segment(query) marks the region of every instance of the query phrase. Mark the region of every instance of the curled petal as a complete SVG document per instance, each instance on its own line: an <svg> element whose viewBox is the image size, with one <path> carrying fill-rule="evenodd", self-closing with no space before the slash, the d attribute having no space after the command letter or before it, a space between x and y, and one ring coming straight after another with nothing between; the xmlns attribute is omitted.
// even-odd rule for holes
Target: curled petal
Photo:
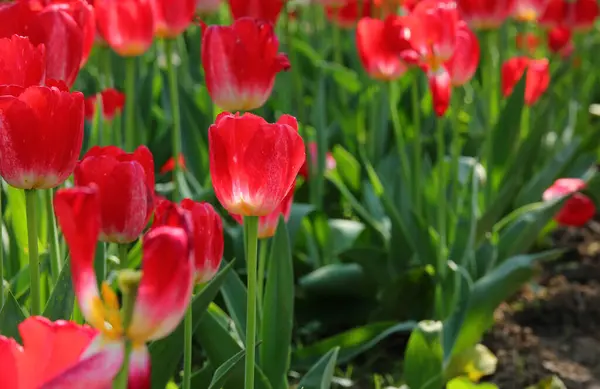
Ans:
<svg viewBox="0 0 600 389"><path fill-rule="evenodd" d="M134 309L131 324L127 331L128 336L135 343L142 344L150 340L155 340L166 336L172 332L181 320L191 299L193 283L193 264L191 260L191 243L185 230L177 227L162 226L153 229L144 236L143 245L142 276L138 290Z"/></svg>

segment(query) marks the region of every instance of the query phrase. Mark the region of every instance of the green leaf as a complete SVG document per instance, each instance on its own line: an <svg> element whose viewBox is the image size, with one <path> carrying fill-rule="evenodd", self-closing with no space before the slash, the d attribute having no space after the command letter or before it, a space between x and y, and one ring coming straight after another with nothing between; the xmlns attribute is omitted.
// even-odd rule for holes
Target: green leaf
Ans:
<svg viewBox="0 0 600 389"><path fill-rule="evenodd" d="M6 190L8 205L8 209L10 213L10 220L14 234L21 252L21 253L26 252L28 246L27 223L25 203L25 195L23 190L15 188L11 186L7 186Z"/></svg>
<svg viewBox="0 0 600 389"><path fill-rule="evenodd" d="M149 348L152 364L152 388L163 389L176 370L183 353L184 323L182 322L169 336L151 343ZM194 297L191 303L193 322L193 326L192 330L195 331L208 307L219 291L228 273L231 271L234 261L231 261L203 288L201 292Z"/></svg>
<svg viewBox="0 0 600 389"><path fill-rule="evenodd" d="M312 345L296 349L293 355L292 364L294 369L306 369L317 362L324 353L333 348L339 348L339 363L346 363L358 355L370 349L389 336L396 333L410 331L416 326L416 322L406 322L402 323L390 322L379 322L352 329L329 338L324 339Z"/></svg>
<svg viewBox="0 0 600 389"><path fill-rule="evenodd" d="M361 266L355 263L338 263L324 266L300 278L299 283L300 287L309 295L330 296L360 296L371 295L375 285L372 285L372 280L369 280Z"/></svg>
<svg viewBox="0 0 600 389"><path fill-rule="evenodd" d="M287 228L284 218L280 216L278 227L272 243L268 268L263 305L263 317L261 330L260 365L272 385L273 389L287 389L287 373L289 368L294 314L294 280L293 265Z"/></svg>
<svg viewBox="0 0 600 389"><path fill-rule="evenodd" d="M224 363L216 369L210 384L209 389L220 389L224 386L232 371L232 369L239 367L244 359L246 353L245 348L241 350L235 354Z"/></svg>
<svg viewBox="0 0 600 389"><path fill-rule="evenodd" d="M44 316L53 321L61 319L66 320L70 319L73 309L75 298L71 278L70 261L65 261L65 262L51 295L44 309L43 316Z"/></svg>
<svg viewBox="0 0 600 389"><path fill-rule="evenodd" d="M6 292L6 299L4 305L0 311L0 334L9 338L13 338L19 342L21 341L20 335L18 329L18 325L25 319L25 315L15 298L9 289Z"/></svg>
<svg viewBox="0 0 600 389"><path fill-rule="evenodd" d="M473 347L453 356L445 372L447 380L461 376L467 376L471 381L478 382L482 377L494 374L496 370L498 359L485 345L478 344Z"/></svg>
<svg viewBox="0 0 600 389"><path fill-rule="evenodd" d="M345 149L339 145L335 145L333 149L332 153L336 162L337 171L340 177L348 186L353 191L358 191L361 185L360 180L360 164L352 154L351 154Z"/></svg>
<svg viewBox="0 0 600 389"><path fill-rule="evenodd" d="M447 389L498 389L497 385L490 383L482 383L478 384L471 381L466 377L459 377L450 381L447 385Z"/></svg>
<svg viewBox="0 0 600 389"><path fill-rule="evenodd" d="M529 255L519 255L508 259L498 267L477 281L473 286L466 315L464 320L454 348L454 353L459 353L479 343L484 333L493 323L493 313L500 303L519 290L522 285L530 279L533 274L533 264L537 261L553 259L562 254L562 250L553 250Z"/></svg>
<svg viewBox="0 0 600 389"><path fill-rule="evenodd" d="M232 271L227 276L221 289L221 293L226 305L227 311L234 323L239 337L245 343L246 325L246 311L247 291L246 287L236 272Z"/></svg>
<svg viewBox="0 0 600 389"><path fill-rule="evenodd" d="M289 232L290 240L290 247L293 248L297 238L304 217L314 211L315 207L311 204L304 204L294 203L291 210L289 220L287 226Z"/></svg>
<svg viewBox="0 0 600 389"><path fill-rule="evenodd" d="M201 369L193 373L191 379L191 387L195 389L207 389L212 381L212 378L215 372L214 368L210 362L207 362Z"/></svg>
<svg viewBox="0 0 600 389"><path fill-rule="evenodd" d="M441 322L435 321L421 321L413 331L409 339L405 353L404 370L404 378L408 386L412 389L437 389L443 387L443 361L442 334L443 326Z"/></svg>
<svg viewBox="0 0 600 389"><path fill-rule="evenodd" d="M321 357L310 369L302 379L297 387L300 389L330 389L338 356L339 347L335 347Z"/></svg>

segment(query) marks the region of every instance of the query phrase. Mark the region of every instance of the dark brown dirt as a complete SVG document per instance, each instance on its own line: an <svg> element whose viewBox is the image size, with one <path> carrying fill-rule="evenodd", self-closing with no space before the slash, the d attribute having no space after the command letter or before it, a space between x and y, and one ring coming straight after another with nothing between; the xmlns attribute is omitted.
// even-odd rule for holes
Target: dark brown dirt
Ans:
<svg viewBox="0 0 600 389"><path fill-rule="evenodd" d="M486 336L484 342L498 357L498 370L489 380L495 383L502 389L522 389L552 375L558 375L569 389L600 389L600 223L593 222L583 230L562 230L554 236L554 242L557 246L570 248L569 252L560 260L545 265L543 274L536 282L526 287L516 298L500 307L497 312L497 324Z"/></svg>

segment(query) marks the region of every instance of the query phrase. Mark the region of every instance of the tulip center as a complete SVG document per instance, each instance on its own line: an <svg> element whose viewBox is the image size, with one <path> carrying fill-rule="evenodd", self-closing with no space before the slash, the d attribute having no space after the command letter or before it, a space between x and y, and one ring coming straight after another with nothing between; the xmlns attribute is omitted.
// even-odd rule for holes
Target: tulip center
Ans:
<svg viewBox="0 0 600 389"><path fill-rule="evenodd" d="M111 339L120 339L123 335L124 332L120 312L120 308L117 295L110 287L106 281L102 282L101 292L102 298L98 298L94 299L92 308L94 320L90 324L100 331L106 336Z"/></svg>

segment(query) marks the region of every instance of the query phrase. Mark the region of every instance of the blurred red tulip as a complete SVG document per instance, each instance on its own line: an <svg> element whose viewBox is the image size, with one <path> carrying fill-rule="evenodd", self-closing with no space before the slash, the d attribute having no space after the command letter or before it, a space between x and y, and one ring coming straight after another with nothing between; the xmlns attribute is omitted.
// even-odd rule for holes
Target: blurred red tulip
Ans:
<svg viewBox="0 0 600 389"><path fill-rule="evenodd" d="M233 17L235 20L242 18L247 17L276 24L278 18L282 10L284 5L282 0L227 0Z"/></svg>
<svg viewBox="0 0 600 389"><path fill-rule="evenodd" d="M10 37L15 34L29 37L34 45L44 44L46 52L46 78L64 80L70 87L74 82L80 69L81 64L86 60L83 55L84 49L83 32L71 15L68 7L52 5L45 7L39 11L30 9L29 4L25 2L0 4L0 37Z"/></svg>
<svg viewBox="0 0 600 389"><path fill-rule="evenodd" d="M452 89L451 79L450 75L445 67L439 67L435 70L428 70L427 74L430 90L432 94L433 106L434 111L438 117L444 116L449 106L451 97Z"/></svg>
<svg viewBox="0 0 600 389"><path fill-rule="evenodd" d="M43 85L45 80L45 47L41 45L34 46L27 37L13 35L11 38L0 38L0 58L4 58L0 63L0 85L16 85L22 87L27 87L35 85Z"/></svg>
<svg viewBox="0 0 600 389"><path fill-rule="evenodd" d="M550 0L545 11L539 19L539 22L543 25L551 27L561 26L573 29L588 29L592 27L599 14L599 6L596 0Z"/></svg>
<svg viewBox="0 0 600 389"><path fill-rule="evenodd" d="M475 73L479 64L480 54L480 47L477 37L464 21L459 21L458 26L455 50L450 60L446 62L445 67L448 71L451 79L452 86L462 86L471 80Z"/></svg>
<svg viewBox="0 0 600 389"><path fill-rule="evenodd" d="M515 0L457 0L458 8L463 19L472 27L476 29L495 29L501 26L504 22L511 14L515 6Z"/></svg>
<svg viewBox="0 0 600 389"><path fill-rule="evenodd" d="M161 38L174 38L181 34L192 22L194 17L196 6L196 0L152 0L155 22L155 31L157 36Z"/></svg>
<svg viewBox="0 0 600 389"><path fill-rule="evenodd" d="M83 137L84 106L83 95L79 92L70 93L54 87L38 86L31 86L25 89L20 87L11 88L14 95L0 93L0 123L2 123L2 135L0 139L0 174L11 186L22 189L44 189L53 188L63 183L73 171L81 150Z"/></svg>
<svg viewBox="0 0 600 389"><path fill-rule="evenodd" d="M541 40L533 33L521 34L523 33L518 33L515 40L516 45L517 49L518 49L528 54L533 54L537 49Z"/></svg>
<svg viewBox="0 0 600 389"><path fill-rule="evenodd" d="M548 201L568 195L572 196L566 201L560 211L555 215L554 219L561 225L579 227L585 225L589 220L593 218L596 212L596 208L593 201L586 196L578 192L585 189L586 185L583 180L575 178L562 178L555 181L543 194L543 200Z"/></svg>
<svg viewBox="0 0 600 389"><path fill-rule="evenodd" d="M285 221L288 222L291 212L291 208L293 203L293 199L295 188L293 185L288 193L274 211L267 215L259 217L258 238L261 239L266 239L274 236L278 225L280 216L283 215ZM238 223L243 225L243 217L235 214L230 214Z"/></svg>
<svg viewBox="0 0 600 389"><path fill-rule="evenodd" d="M89 97L85 99L85 119L92 120L94 116L96 105L96 100L99 95L101 99L103 116L107 120L112 120L116 114L121 112L125 103L125 95L121 92L113 88L108 88L98 94Z"/></svg>
<svg viewBox="0 0 600 389"><path fill-rule="evenodd" d="M513 12L513 17L517 20L525 22L532 22L538 20L541 14L543 14L550 0L516 0L515 5Z"/></svg>
<svg viewBox="0 0 600 389"><path fill-rule="evenodd" d="M360 19L364 17L373 17L373 0L345 0L342 5L327 5L325 8L326 15L329 20L342 28L354 28Z"/></svg>
<svg viewBox="0 0 600 389"><path fill-rule="evenodd" d="M196 202L190 199L183 199L180 206L168 200L164 200L158 203L152 228L164 225L177 226L189 231L190 237L193 242L193 248L195 271L195 282L199 284L210 281L218 271L223 256L224 244L223 227L221 217L208 202Z"/></svg>
<svg viewBox="0 0 600 389"><path fill-rule="evenodd" d="M276 124L269 124L261 117L247 113L243 115L226 113L222 113L217 118L215 123L209 129L209 149L211 178L216 197L225 209L231 213L246 216L265 216L273 212L280 204L294 183L299 170L305 160L305 147L302 139L298 133L297 122L295 118L288 115L281 116Z"/></svg>
<svg viewBox="0 0 600 389"><path fill-rule="evenodd" d="M197 13L202 15L211 14L217 12L221 6L222 0L196 0L196 11Z"/></svg>
<svg viewBox="0 0 600 389"><path fill-rule="evenodd" d="M160 169L160 173L163 174L173 171L175 168L175 159L171 156ZM179 154L177 161L180 169L185 170L186 168L185 160L183 154Z"/></svg>
<svg viewBox="0 0 600 389"><path fill-rule="evenodd" d="M572 34L571 30L565 27L558 26L548 30L547 34L548 46L551 51L560 55L564 57L570 56L572 54L574 47L573 48Z"/></svg>
<svg viewBox="0 0 600 389"><path fill-rule="evenodd" d="M501 70L502 76L502 90L505 97L511 94L514 87L519 81L526 71L525 103L529 106L535 104L548 87L550 82L550 78L549 63L547 59L541 59L537 60L524 57L513 57L504 63Z"/></svg>
<svg viewBox="0 0 600 389"><path fill-rule="evenodd" d="M113 380L120 369L123 360L124 348L122 343L102 338L98 330L71 322L61 320L54 322L39 316L31 316L17 326L24 346L19 345L15 340L0 336L0 381L3 389L56 388L74 388L78 387L99 388L110 388Z"/></svg>
<svg viewBox="0 0 600 389"><path fill-rule="evenodd" d="M376 79L388 81L396 79L403 75L407 71L407 66L400 60L389 38L394 34L386 28L387 24L382 20L366 17L359 21L356 32L356 42L359 55L362 64L369 75Z"/></svg>
<svg viewBox="0 0 600 389"><path fill-rule="evenodd" d="M75 184L79 186L85 186L93 183L98 186L101 207L101 240L106 242L127 243L134 241L139 237L154 211L154 164L151 152L144 146L138 147L134 153L127 153L115 146L100 147L94 145L76 166L74 174Z"/></svg>
<svg viewBox="0 0 600 389"><path fill-rule="evenodd" d="M316 142L309 142L308 146L308 150L310 159L312 166L316 166L318 162L318 153L317 146ZM327 151L325 162L325 172L331 171L336 168L336 161L331 153ZM310 173L309 160L307 157L304 162L299 171L299 175L303 177L306 180L310 179Z"/></svg>
<svg viewBox="0 0 600 389"><path fill-rule="evenodd" d="M146 52L152 44L154 35L155 25L154 15L151 0L95 0L96 20L100 34L116 53L122 56L138 56Z"/></svg>
<svg viewBox="0 0 600 389"><path fill-rule="evenodd" d="M286 55L278 52L279 42L270 23L261 22L251 18L242 18L235 21L232 26L210 26L203 32L202 47L202 64L205 74L208 91L215 104L224 110L235 111L240 110L244 111L251 110L261 107L270 96L274 83L276 74L281 71L289 69L290 65Z"/></svg>

